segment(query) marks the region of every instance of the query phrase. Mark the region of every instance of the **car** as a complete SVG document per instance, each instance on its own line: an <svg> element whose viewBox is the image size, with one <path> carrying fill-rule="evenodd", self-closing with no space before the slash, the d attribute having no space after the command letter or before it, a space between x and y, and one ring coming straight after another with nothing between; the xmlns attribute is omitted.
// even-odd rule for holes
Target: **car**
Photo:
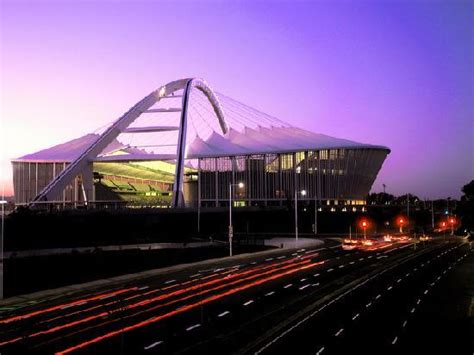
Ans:
<svg viewBox="0 0 474 355"><path fill-rule="evenodd" d="M392 240L402 242L407 242L411 239L408 236L404 235L400 236L394 236L393 235Z"/></svg>
<svg viewBox="0 0 474 355"><path fill-rule="evenodd" d="M375 243L372 240L368 239L364 240L362 242L363 247L364 246L371 246Z"/></svg>
<svg viewBox="0 0 474 355"><path fill-rule="evenodd" d="M351 250L355 249L358 243L357 239L347 238L343 240L342 247L343 250Z"/></svg>
<svg viewBox="0 0 474 355"><path fill-rule="evenodd" d="M356 248L356 244L349 244L343 243L342 248L344 250L354 250Z"/></svg>
<svg viewBox="0 0 474 355"><path fill-rule="evenodd" d="M347 244L357 244L360 242L357 239L347 238L342 241Z"/></svg>

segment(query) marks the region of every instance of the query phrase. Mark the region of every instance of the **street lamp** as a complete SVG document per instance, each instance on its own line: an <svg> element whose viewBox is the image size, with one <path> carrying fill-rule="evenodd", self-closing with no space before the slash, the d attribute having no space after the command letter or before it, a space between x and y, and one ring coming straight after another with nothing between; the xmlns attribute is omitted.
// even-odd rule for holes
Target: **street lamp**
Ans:
<svg viewBox="0 0 474 355"><path fill-rule="evenodd" d="M234 184L230 183L229 186L229 225L228 229L229 249L229 255L232 256L233 254L232 246L233 234L232 213L232 191L233 186L239 186L237 187L242 188L244 187L244 183L242 182L237 183L239 184Z"/></svg>
<svg viewBox="0 0 474 355"><path fill-rule="evenodd" d="M399 218L398 221L398 223L400 227L400 233L403 233L403 227L405 223L405 220L403 218Z"/></svg>
<svg viewBox="0 0 474 355"><path fill-rule="evenodd" d="M307 195L306 194L306 190L302 190L298 192L295 188L295 242L297 247L298 241L298 194L300 194L303 196Z"/></svg>
<svg viewBox="0 0 474 355"><path fill-rule="evenodd" d="M431 204L431 221L433 231L435 229L434 214L434 203L432 199Z"/></svg>
<svg viewBox="0 0 474 355"><path fill-rule="evenodd" d="M318 197L316 193L315 192L314 203L314 234L316 238L318 231L317 208L317 199Z"/></svg>
<svg viewBox="0 0 474 355"><path fill-rule="evenodd" d="M362 220L361 223L361 227L363 228L364 234L364 239L366 239L366 231L368 226L368 222L366 220Z"/></svg>
<svg viewBox="0 0 474 355"><path fill-rule="evenodd" d="M446 231L447 223L444 221L442 221L441 224L441 231L445 232L444 233L444 237L446 237Z"/></svg>
<svg viewBox="0 0 474 355"><path fill-rule="evenodd" d="M454 234L454 226L456 222L455 218L453 217L452 216L449 220L449 222L451 226L451 236L455 235Z"/></svg>
<svg viewBox="0 0 474 355"><path fill-rule="evenodd" d="M3 299L4 295L4 251L3 253L4 245L4 226L5 210L5 206L8 202L5 200L0 200L1 210L1 216L0 237L0 290L0 299Z"/></svg>

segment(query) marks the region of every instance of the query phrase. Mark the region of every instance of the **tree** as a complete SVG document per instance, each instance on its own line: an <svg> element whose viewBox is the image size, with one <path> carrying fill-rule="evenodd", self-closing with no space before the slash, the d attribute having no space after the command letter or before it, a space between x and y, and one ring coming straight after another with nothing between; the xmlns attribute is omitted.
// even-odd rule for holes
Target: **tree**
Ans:
<svg viewBox="0 0 474 355"><path fill-rule="evenodd" d="M464 194L461 198L461 200L472 201L474 200L474 180L471 181L471 182L463 186L461 190L463 193Z"/></svg>
<svg viewBox="0 0 474 355"><path fill-rule="evenodd" d="M400 196L395 199L395 203L402 206L406 206L407 204L407 196L408 196L411 207L416 205L421 201L418 196L411 194L406 194Z"/></svg>
<svg viewBox="0 0 474 355"><path fill-rule="evenodd" d="M457 207L456 213L460 216L461 220L461 228L466 229L472 231L474 228L474 180L473 180L462 187L461 191L465 194L461 197L461 200Z"/></svg>
<svg viewBox="0 0 474 355"><path fill-rule="evenodd" d="M383 192L381 193L373 193L368 195L367 198L367 204L372 205L383 205L392 204L395 198L393 195Z"/></svg>

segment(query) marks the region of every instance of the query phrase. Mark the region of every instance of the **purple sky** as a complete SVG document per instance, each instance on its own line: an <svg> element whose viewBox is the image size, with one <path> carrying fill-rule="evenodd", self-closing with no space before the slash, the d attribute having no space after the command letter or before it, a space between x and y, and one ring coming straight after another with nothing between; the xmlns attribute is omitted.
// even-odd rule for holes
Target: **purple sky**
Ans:
<svg viewBox="0 0 474 355"><path fill-rule="evenodd" d="M126 1L2 1L0 5L1 51L1 158L0 184L8 195L12 188L10 159L83 135L117 118L141 98L162 84L177 78L196 76L204 77L216 90L293 124L313 131L358 141L389 146L392 150L372 188L379 192L383 183L387 184L387 191L394 194L413 193L423 198L459 196L461 186L474 178L473 145L474 132L473 7L471 0L461 1L278 1L253 2L195 1L190 2Z"/></svg>

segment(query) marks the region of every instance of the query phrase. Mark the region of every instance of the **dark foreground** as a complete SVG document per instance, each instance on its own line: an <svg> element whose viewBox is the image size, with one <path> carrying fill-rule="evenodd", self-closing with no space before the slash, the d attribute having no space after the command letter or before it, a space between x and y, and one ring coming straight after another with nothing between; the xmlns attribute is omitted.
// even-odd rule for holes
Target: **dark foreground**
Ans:
<svg viewBox="0 0 474 355"><path fill-rule="evenodd" d="M143 354L162 353L203 354L280 354L411 353L416 350L421 353L473 354L473 326L469 313L473 296L473 256L469 243L452 239L418 243L415 250L412 243L385 244L370 251L343 251L338 246L294 251L282 250L258 256L241 257L236 260L216 261L203 268L188 268L168 274L121 284L113 288L86 290L74 296L63 297L3 312L0 316L0 350L1 354L18 353L90 353Z"/></svg>

